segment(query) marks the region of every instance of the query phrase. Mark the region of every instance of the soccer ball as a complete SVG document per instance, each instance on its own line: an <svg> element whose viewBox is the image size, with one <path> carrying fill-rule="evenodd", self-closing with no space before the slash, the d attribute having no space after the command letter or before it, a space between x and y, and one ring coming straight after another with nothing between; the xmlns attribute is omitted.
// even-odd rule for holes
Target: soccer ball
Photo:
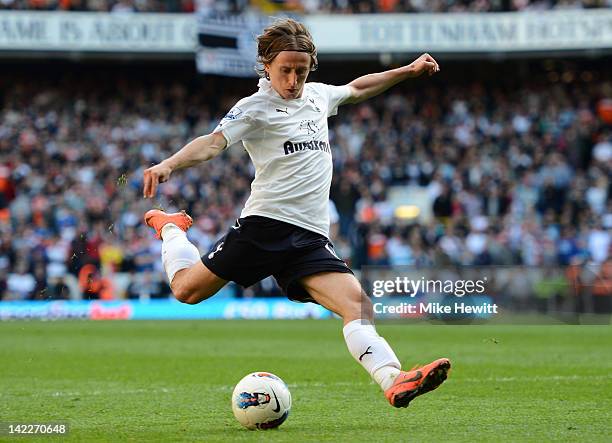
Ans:
<svg viewBox="0 0 612 443"><path fill-rule="evenodd" d="M249 429L269 429L278 427L287 419L291 406L291 394L285 383L276 375L266 372L254 372L246 376L237 383L232 395L232 409L235 417L242 425Z"/></svg>

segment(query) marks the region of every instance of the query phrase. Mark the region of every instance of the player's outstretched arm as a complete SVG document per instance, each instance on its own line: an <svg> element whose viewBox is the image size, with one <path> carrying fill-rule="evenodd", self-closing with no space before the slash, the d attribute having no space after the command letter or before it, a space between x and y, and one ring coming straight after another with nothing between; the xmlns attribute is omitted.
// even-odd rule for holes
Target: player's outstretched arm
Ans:
<svg viewBox="0 0 612 443"><path fill-rule="evenodd" d="M408 78L417 77L424 73L432 75L440 70L439 65L433 57L425 53L408 65L399 68L377 73L370 74L357 78L347 85L352 89L351 97L343 103L357 103L366 100L379 94L385 91L396 84Z"/></svg>
<svg viewBox="0 0 612 443"><path fill-rule="evenodd" d="M225 148L227 143L225 138L219 131L208 135L199 137L191 141L177 152L167 159L156 165L144 171L144 175L143 198L153 198L156 194L158 184L167 181L173 171L192 166L211 159L220 154Z"/></svg>

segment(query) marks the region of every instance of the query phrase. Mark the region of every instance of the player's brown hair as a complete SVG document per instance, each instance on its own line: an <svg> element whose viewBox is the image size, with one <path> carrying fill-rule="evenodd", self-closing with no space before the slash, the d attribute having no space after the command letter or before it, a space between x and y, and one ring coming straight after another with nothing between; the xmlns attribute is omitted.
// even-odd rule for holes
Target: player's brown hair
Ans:
<svg viewBox="0 0 612 443"><path fill-rule="evenodd" d="M265 29L262 34L257 37L257 57L258 65L255 69L261 77L266 75L263 65L271 63L278 54L283 51L290 51L303 52L309 54L311 59L311 72L318 68L317 51L310 33L303 24L289 18L286 18L277 20Z"/></svg>

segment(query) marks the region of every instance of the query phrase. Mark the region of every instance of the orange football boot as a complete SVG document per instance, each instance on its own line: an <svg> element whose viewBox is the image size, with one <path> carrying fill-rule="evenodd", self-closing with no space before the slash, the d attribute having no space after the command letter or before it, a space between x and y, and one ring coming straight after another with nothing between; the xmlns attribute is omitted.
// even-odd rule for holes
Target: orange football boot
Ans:
<svg viewBox="0 0 612 443"><path fill-rule="evenodd" d="M187 231L193 223L193 219L184 211L176 213L168 214L161 210L153 209L146 212L144 217L144 221L146 225L152 228L156 231L156 238L161 240L161 229L167 224L172 223L179 227L182 231Z"/></svg>
<svg viewBox="0 0 612 443"><path fill-rule="evenodd" d="M451 366L449 359L445 358L441 358L425 366L417 367L410 371L403 371L399 374L390 388L385 391L385 395L392 406L399 408L409 406L410 401L418 396L434 390L446 380Z"/></svg>

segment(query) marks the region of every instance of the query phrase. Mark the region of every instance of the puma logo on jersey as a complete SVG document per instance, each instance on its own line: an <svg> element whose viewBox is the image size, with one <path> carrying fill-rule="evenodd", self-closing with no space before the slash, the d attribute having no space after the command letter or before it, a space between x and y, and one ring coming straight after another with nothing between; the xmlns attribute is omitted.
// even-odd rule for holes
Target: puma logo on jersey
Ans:
<svg viewBox="0 0 612 443"><path fill-rule="evenodd" d="M214 255L218 252L222 250L224 243L225 242L221 242L213 252L212 252L208 255L208 259L213 259Z"/></svg>
<svg viewBox="0 0 612 443"><path fill-rule="evenodd" d="M282 109L276 108L276 112L289 114L288 112L288 108Z"/></svg>

